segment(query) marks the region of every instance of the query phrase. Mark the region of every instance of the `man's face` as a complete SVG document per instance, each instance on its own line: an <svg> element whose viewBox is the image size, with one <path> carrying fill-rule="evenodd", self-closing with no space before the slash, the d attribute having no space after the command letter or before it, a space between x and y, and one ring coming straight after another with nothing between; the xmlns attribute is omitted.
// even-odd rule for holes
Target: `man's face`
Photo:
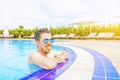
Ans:
<svg viewBox="0 0 120 80"><path fill-rule="evenodd" d="M42 33L41 36L39 43L39 47L38 47L41 51L42 49L42 53L43 51L46 55L47 54L51 51L52 45L53 40L50 33Z"/></svg>

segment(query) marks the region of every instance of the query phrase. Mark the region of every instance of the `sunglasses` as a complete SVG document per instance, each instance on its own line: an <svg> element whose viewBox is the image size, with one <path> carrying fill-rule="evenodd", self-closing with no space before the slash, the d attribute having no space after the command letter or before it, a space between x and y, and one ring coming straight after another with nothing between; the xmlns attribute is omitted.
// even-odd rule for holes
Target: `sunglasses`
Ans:
<svg viewBox="0 0 120 80"><path fill-rule="evenodd" d="M45 39L43 40L44 44L47 44L49 40L51 44L52 43L54 42L54 39L52 38L48 39Z"/></svg>

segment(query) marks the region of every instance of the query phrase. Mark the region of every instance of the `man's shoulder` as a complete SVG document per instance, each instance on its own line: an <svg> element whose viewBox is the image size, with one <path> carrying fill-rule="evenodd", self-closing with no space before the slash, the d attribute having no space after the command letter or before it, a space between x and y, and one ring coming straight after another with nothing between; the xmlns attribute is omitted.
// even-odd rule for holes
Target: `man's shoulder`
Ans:
<svg viewBox="0 0 120 80"><path fill-rule="evenodd" d="M37 51L36 52L32 52L31 51L30 56L36 56L40 55Z"/></svg>
<svg viewBox="0 0 120 80"><path fill-rule="evenodd" d="M31 54L35 54L39 52L35 51L33 52L29 53Z"/></svg>
<svg viewBox="0 0 120 80"><path fill-rule="evenodd" d="M43 59L44 57L38 52L32 52L29 57L32 57L34 59Z"/></svg>

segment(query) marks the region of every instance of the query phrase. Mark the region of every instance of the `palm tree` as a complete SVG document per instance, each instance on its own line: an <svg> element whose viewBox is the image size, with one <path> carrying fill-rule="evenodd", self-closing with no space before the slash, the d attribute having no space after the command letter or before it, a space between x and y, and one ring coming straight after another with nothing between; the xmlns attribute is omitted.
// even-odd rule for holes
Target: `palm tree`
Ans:
<svg viewBox="0 0 120 80"><path fill-rule="evenodd" d="M24 26L20 25L18 29L19 33L19 37L20 39L22 35L23 37L24 33Z"/></svg>

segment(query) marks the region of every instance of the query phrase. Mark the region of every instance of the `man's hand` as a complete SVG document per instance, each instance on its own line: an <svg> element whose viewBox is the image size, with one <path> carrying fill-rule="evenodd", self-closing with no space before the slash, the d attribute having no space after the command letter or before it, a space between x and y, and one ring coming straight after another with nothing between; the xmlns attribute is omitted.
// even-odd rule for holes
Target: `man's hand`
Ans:
<svg viewBox="0 0 120 80"><path fill-rule="evenodd" d="M68 52L64 51L62 51L60 55L61 55L64 60L69 57L69 56Z"/></svg>
<svg viewBox="0 0 120 80"><path fill-rule="evenodd" d="M65 59L68 58L69 54L65 51L63 51L59 54L56 54L54 57L58 63L65 62Z"/></svg>
<svg viewBox="0 0 120 80"><path fill-rule="evenodd" d="M56 61L58 62L56 63L60 63L65 61L62 57L61 55L56 55L54 56Z"/></svg>

